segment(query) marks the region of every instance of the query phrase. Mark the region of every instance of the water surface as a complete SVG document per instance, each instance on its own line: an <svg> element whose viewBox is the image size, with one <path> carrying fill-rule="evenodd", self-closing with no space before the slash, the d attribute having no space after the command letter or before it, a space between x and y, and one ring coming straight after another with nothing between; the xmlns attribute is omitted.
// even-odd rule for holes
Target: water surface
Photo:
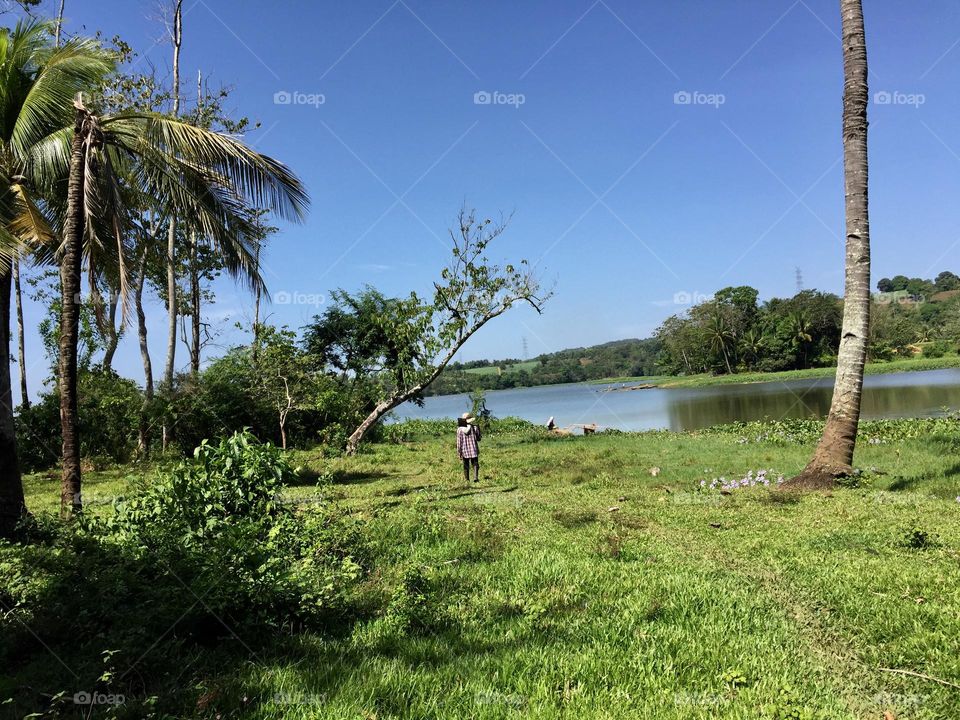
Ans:
<svg viewBox="0 0 960 720"><path fill-rule="evenodd" d="M514 416L542 424L552 415L560 427L581 423L626 430L664 429L690 430L733 421L793 418L823 418L830 408L833 376L826 378L725 385L697 388L661 388L627 391L615 390L633 383L616 383L605 385L571 384L491 391L486 394L487 407L497 417ZM960 407L960 368L866 376L862 410L864 419L935 416ZM463 394L427 398L423 409L408 403L394 411L398 418L454 418L470 408L469 396Z"/></svg>

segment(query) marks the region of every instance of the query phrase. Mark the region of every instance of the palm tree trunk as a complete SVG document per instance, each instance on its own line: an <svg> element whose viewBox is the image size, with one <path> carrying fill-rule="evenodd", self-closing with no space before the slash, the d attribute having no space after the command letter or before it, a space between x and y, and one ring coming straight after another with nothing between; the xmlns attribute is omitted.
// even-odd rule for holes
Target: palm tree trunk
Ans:
<svg viewBox="0 0 960 720"><path fill-rule="evenodd" d="M18 522L27 513L18 459L14 421L10 367L10 303L11 275L10 270L0 269L0 537L7 538L11 536Z"/></svg>
<svg viewBox="0 0 960 720"><path fill-rule="evenodd" d="M20 380L21 404L23 408L30 408L25 359L25 339L20 276L20 261L15 259L13 263L13 278L15 303L18 331L18 360Z"/></svg>
<svg viewBox="0 0 960 720"><path fill-rule="evenodd" d="M81 280L82 237L84 229L84 135L87 113L82 107L78 107L71 152L66 215L64 227L62 256L60 261L61 297L61 322L59 346L58 371L62 441L61 515L66 517L82 510L81 495L80 444L78 423L77 366Z"/></svg>
<svg viewBox="0 0 960 720"><path fill-rule="evenodd" d="M164 374L164 384L167 389L172 389L175 359L177 332L176 322L177 318L175 253L176 227L175 218L171 213L168 231L167 259L168 325L167 348L167 356ZM180 101L180 53L182 41L182 0L176 0L174 4L171 33L171 40L173 48L173 60L172 115L177 118ZM168 446L170 428L164 421L163 432L163 450Z"/></svg>
<svg viewBox="0 0 960 720"><path fill-rule="evenodd" d="M868 69L862 0L841 0L844 71L843 130L846 227L845 286L843 320L836 379L831 406L823 435L810 462L798 477L788 481L788 485L812 489L831 487L835 481L851 472L860 413L863 376L869 333L870 307L870 255L868 197Z"/></svg>

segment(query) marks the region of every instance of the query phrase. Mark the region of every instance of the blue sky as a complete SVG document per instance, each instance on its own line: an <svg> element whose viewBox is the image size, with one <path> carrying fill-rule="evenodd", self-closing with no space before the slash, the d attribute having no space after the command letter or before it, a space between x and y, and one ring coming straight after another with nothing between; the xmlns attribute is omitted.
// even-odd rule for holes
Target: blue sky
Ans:
<svg viewBox="0 0 960 720"><path fill-rule="evenodd" d="M530 354L649 334L684 301L732 284L752 284L764 298L794 294L799 266L805 287L842 292L843 222L841 119L842 68L837 0L565 0L458 2L395 0L316 1L185 0L182 61L185 95L190 96L198 69L214 84L232 85L231 105L262 125L245 138L259 150L288 163L305 180L314 204L305 225L282 227L265 258L270 292L306 302L268 306L270 322L298 327L315 315L330 289L374 285L389 295L427 290L448 256L444 233L463 202L487 215L515 212L510 228L492 254L502 259L528 258L557 292L542 316L521 308L484 328L462 352L463 359L523 356L524 337ZM960 5L953 0L931 0L923 3L865 2L871 76L871 201L875 280L887 274L930 276L946 268L959 272L960 144L956 120L960 113ZM170 53L154 0L66 0L66 31L122 36L162 75L169 73ZM221 281L209 316L220 331L212 355L242 338L231 326L252 317L252 299L231 281ZM135 332L124 339L115 364L120 373L142 379ZM163 309L154 301L150 324L155 369L163 366ZM46 370L38 340L31 330L27 352L35 389ZM26 324L35 328L43 311L30 304ZM178 366L188 359L180 346Z"/></svg>

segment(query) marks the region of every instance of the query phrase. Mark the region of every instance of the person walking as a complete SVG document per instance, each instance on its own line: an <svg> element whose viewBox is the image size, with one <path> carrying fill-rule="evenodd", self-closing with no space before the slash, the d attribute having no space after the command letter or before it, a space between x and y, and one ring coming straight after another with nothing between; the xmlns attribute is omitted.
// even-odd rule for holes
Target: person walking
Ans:
<svg viewBox="0 0 960 720"><path fill-rule="evenodd" d="M480 428L476 425L476 419L469 413L465 413L458 419L457 436L457 453L463 464L464 480L470 483L470 466L474 468L474 483L479 482L479 445L481 438Z"/></svg>

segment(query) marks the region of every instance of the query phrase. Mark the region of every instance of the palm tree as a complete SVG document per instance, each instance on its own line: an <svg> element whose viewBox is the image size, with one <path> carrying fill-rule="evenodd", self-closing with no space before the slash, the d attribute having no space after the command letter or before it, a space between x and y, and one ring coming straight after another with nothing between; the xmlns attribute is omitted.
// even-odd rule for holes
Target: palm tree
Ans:
<svg viewBox="0 0 960 720"><path fill-rule="evenodd" d="M806 368L808 364L808 352L810 344L813 342L813 330L809 321L804 313L800 311L796 311L791 313L788 317L791 343L794 349L802 354L801 368Z"/></svg>
<svg viewBox="0 0 960 720"><path fill-rule="evenodd" d="M711 317L708 329L708 338L713 352L722 354L728 374L733 374L729 358L728 348L735 345L735 335L729 327L723 315L718 312Z"/></svg>
<svg viewBox="0 0 960 720"><path fill-rule="evenodd" d="M761 330L751 326L744 335L741 341L741 350L744 358L747 359L750 369L755 369L757 362L766 346L766 341Z"/></svg>
<svg viewBox="0 0 960 720"><path fill-rule="evenodd" d="M55 29L54 24L31 21L18 23L14 29L0 29L0 536L9 534L26 511L20 474L13 416L10 367L10 299L12 260L29 249L52 241L53 234L43 212L37 171L43 169L34 156L36 149L71 119L70 99L79 91L93 86L112 68L111 59L90 40L71 40L56 48L50 41Z"/></svg>
<svg viewBox="0 0 960 720"><path fill-rule="evenodd" d="M862 0L840 0L844 70L843 127L844 169L846 209L846 249L844 311L836 378L831 406L822 437L811 460L799 476L788 481L789 486L812 489L831 487L837 479L851 473L860 413L863 376L869 338L870 312L870 255L868 197L868 68Z"/></svg>
<svg viewBox="0 0 960 720"><path fill-rule="evenodd" d="M60 353L58 371L63 439L63 470L61 492L61 513L68 514L81 509L81 482L77 409L77 377L78 305L71 300L79 295L81 284L81 255L85 245L116 248L122 297L127 298L126 259L128 252L125 230L131 222L124 201L124 181L133 183L167 211L168 223L178 213L192 218L190 224L220 251L229 272L247 278L253 286L261 284L255 261L257 230L251 219L250 207L265 207L292 221L302 219L309 201L299 179L281 163L251 150L234 138L155 113L132 111L100 116L89 111L78 97L73 131L59 133L44 146L42 155L55 176L68 170L67 199L60 261L62 294Z"/></svg>

